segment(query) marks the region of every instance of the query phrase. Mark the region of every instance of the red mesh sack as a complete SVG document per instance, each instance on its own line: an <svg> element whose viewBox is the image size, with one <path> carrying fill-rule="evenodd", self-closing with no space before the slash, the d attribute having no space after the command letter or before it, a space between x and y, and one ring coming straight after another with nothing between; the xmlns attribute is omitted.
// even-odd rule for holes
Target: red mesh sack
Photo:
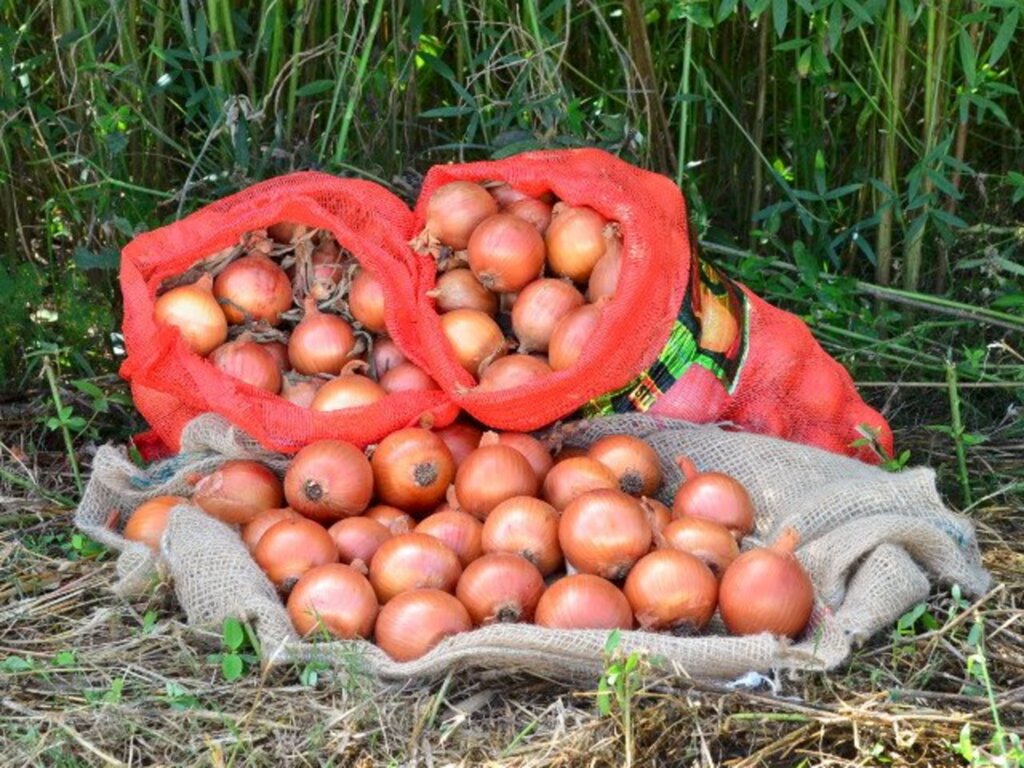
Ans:
<svg viewBox="0 0 1024 768"><path fill-rule="evenodd" d="M210 205L180 221L137 237L124 248L120 276L124 302L124 333L127 356L120 373L130 381L135 404L160 439L176 452L182 427L200 413L213 412L223 416L271 450L293 452L313 441L326 438L342 439L365 447L392 432L425 419L439 427L451 422L458 411L442 391L391 394L372 406L333 412L313 412L225 374L190 350L176 329L155 324L153 313L157 289L165 278L183 273L200 260L238 242L243 233L289 220L330 231L338 242L381 280L388 309L388 331L395 339L411 337L404 325L414 325L417 307L407 299L411 286L419 286L433 275L421 275L423 264L408 257L407 242L413 232L413 216L398 198L376 184L309 172L288 175L264 182ZM405 346L404 353L416 364L425 364L416 349Z"/></svg>
<svg viewBox="0 0 1024 768"><path fill-rule="evenodd" d="M847 371L818 345L802 320L763 301L743 286L732 283L696 257L689 240L685 203L677 187L667 178L640 170L598 149L525 153L502 161L433 167L426 177L416 210L416 232L423 229L428 199L439 186L454 181L503 181L534 197L549 191L571 205L587 205L621 226L623 260L617 290L602 317L600 325L575 366L519 388L488 392L474 391L474 380L458 363L423 287L407 300L418 302L419 327L402 326L420 337L400 339L402 346L417 346L433 376L459 406L485 424L502 429L533 430L570 415L594 416L632 411L647 411L697 422L732 421L737 427L815 445L875 462L879 455L868 446L854 444L865 436L865 426L883 450L892 453L892 434L883 417L862 402ZM418 274L429 275L427 286L432 287L434 264L429 256L418 254Z"/></svg>

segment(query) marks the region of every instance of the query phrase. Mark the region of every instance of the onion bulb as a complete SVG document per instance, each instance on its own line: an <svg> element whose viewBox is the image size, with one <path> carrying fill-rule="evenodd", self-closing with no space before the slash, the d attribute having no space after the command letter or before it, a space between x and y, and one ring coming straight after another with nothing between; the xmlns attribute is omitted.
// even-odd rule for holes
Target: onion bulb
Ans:
<svg viewBox="0 0 1024 768"><path fill-rule="evenodd" d="M199 479L195 486L192 501L213 517L230 524L246 524L264 510L281 507L284 500L281 481L273 471L259 462L248 460L231 460L226 462L216 471Z"/></svg>
<svg viewBox="0 0 1024 768"><path fill-rule="evenodd" d="M488 184L486 188L494 198L499 207L503 210L517 201L530 198L529 195L514 188L508 183L501 182Z"/></svg>
<svg viewBox="0 0 1024 768"><path fill-rule="evenodd" d="M122 535L126 539L144 544L154 551L158 551L161 538L166 528L168 516L171 509L178 504L188 504L189 500L183 496L163 495L148 500L137 507L131 514L124 527Z"/></svg>
<svg viewBox="0 0 1024 768"><path fill-rule="evenodd" d="M717 604L718 582L708 567L699 559L688 553L670 549L652 551L638 561L628 575L623 590L641 627L646 630L668 630L675 634L693 634L706 626L714 613Z"/></svg>
<svg viewBox="0 0 1024 768"><path fill-rule="evenodd" d="M473 231L468 244L468 260L470 269L482 285L489 290L499 293L516 293L541 274L545 260L544 240L531 223L511 214L499 213L484 220Z"/></svg>
<svg viewBox="0 0 1024 768"><path fill-rule="evenodd" d="M386 337L377 337L374 342L370 357L373 376L379 381L381 377L391 369L406 361L405 356L394 341Z"/></svg>
<svg viewBox="0 0 1024 768"><path fill-rule="evenodd" d="M382 543L392 536L391 531L380 522L364 516L355 516L341 519L332 524L328 531L338 550L340 562L351 565L361 562L361 567L366 568Z"/></svg>
<svg viewBox="0 0 1024 768"><path fill-rule="evenodd" d="M663 547L690 553L702 560L719 579L726 569L739 555L739 548L736 540L730 531L720 524L697 517L685 516L673 521L663 528L660 540Z"/></svg>
<svg viewBox="0 0 1024 768"><path fill-rule="evenodd" d="M608 236L605 231L608 222L594 210L586 206L572 207L561 202L555 206L545 239L549 266L556 274L566 276L576 282L586 283L599 259L605 254Z"/></svg>
<svg viewBox="0 0 1024 768"><path fill-rule="evenodd" d="M310 408L317 393L326 380L319 378L311 378L305 379L289 374L283 378L280 394L282 398L301 408Z"/></svg>
<svg viewBox="0 0 1024 768"><path fill-rule="evenodd" d="M356 339L351 326L341 317L319 311L313 298L308 296L305 302L305 314L293 331L289 339L288 348L289 359L293 368L300 373L308 375L323 373L338 374L347 363L355 347Z"/></svg>
<svg viewBox="0 0 1024 768"><path fill-rule="evenodd" d="M560 279L544 278L533 281L520 292L512 309L511 316L513 331L518 340L520 352L547 351L556 326L569 314L584 304L583 296L570 282Z"/></svg>
<svg viewBox="0 0 1024 768"><path fill-rule="evenodd" d="M718 472L704 472L693 474L693 462L682 456L678 462L684 473L691 472L677 490L673 505L674 517L691 516L698 517L722 524L731 531L737 540L753 531L754 508L751 498L742 484L731 476Z"/></svg>
<svg viewBox="0 0 1024 768"><path fill-rule="evenodd" d="M658 455L648 443L634 436L622 434L606 436L597 440L588 450L588 455L611 469L617 478L620 489L624 492L634 496L651 496L661 487L662 475Z"/></svg>
<svg viewBox="0 0 1024 768"><path fill-rule="evenodd" d="M499 305L498 296L483 286L470 269L458 268L446 272L438 278L435 288L427 292L427 296L434 298L437 311L441 314L460 309L470 309L480 311L491 316L497 315Z"/></svg>
<svg viewBox="0 0 1024 768"><path fill-rule="evenodd" d="M614 584L600 577L588 574L574 574L563 578L548 587L538 602L534 617L535 623L539 626L555 629L631 629L633 625L633 613L627 598Z"/></svg>
<svg viewBox="0 0 1024 768"><path fill-rule="evenodd" d="M454 181L437 188L431 196L427 204L425 227L427 233L453 250L462 250L467 247L471 234L482 221L498 212L497 203L484 187L471 182Z"/></svg>
<svg viewBox="0 0 1024 768"><path fill-rule="evenodd" d="M367 509L363 516L378 522L383 525L394 535L411 532L415 527L415 522L411 515L393 506L382 504L378 504Z"/></svg>
<svg viewBox="0 0 1024 768"><path fill-rule="evenodd" d="M221 345L212 352L208 358L213 365L223 372L252 386L275 394L280 391L282 384L281 371L273 354L262 345L251 341L238 340Z"/></svg>
<svg viewBox="0 0 1024 768"><path fill-rule="evenodd" d="M656 538L673 519L671 510L661 502L656 499L641 497L641 504L644 508Z"/></svg>
<svg viewBox="0 0 1024 768"><path fill-rule="evenodd" d="M437 589L418 589L398 595L380 610L375 629L375 639L380 648L394 660L400 662L408 662L422 657L448 636L471 630L472 624L466 608L452 595Z"/></svg>
<svg viewBox="0 0 1024 768"><path fill-rule="evenodd" d="M265 510L256 516L242 528L242 539L249 551L254 552L259 541L268 529L282 520L302 518L299 514L289 507Z"/></svg>
<svg viewBox="0 0 1024 768"><path fill-rule="evenodd" d="M458 557L463 569L483 554L482 543L482 532L483 526L479 520L465 512L449 509L441 509L423 519L415 528L415 532L432 536L448 546Z"/></svg>
<svg viewBox="0 0 1024 768"><path fill-rule="evenodd" d="M440 389L437 383L428 373L418 366L407 361L394 366L379 378L379 384L389 395L400 392L423 391L431 391Z"/></svg>
<svg viewBox="0 0 1024 768"><path fill-rule="evenodd" d="M213 288L214 294L223 306L223 312L230 324L240 324L251 321L265 321L274 327L280 323L280 315L292 307L293 295L291 283L285 271L268 257L259 253L237 259L231 263L215 278Z"/></svg>
<svg viewBox="0 0 1024 768"><path fill-rule="evenodd" d="M469 454L478 447L482 436L482 430L469 424L454 422L449 426L436 431L437 435L445 442L452 454L457 469Z"/></svg>
<svg viewBox="0 0 1024 768"><path fill-rule="evenodd" d="M254 551L254 560L266 573L269 579L284 592L290 591L295 582L305 573L315 567L338 561L338 553L333 540L323 526L312 520L300 518L280 521L269 528L260 539Z"/></svg>
<svg viewBox="0 0 1024 768"><path fill-rule="evenodd" d="M176 287L157 298L154 307L154 317L157 324L176 327L191 350L204 357L225 342L228 334L228 324L224 313L212 292L213 280L209 274L205 274L194 284Z"/></svg>
<svg viewBox="0 0 1024 768"><path fill-rule="evenodd" d="M586 346L595 336L601 318L602 304L586 304L574 310L559 321L551 335L548 347L549 362L553 370L560 371L571 367L576 364Z"/></svg>
<svg viewBox="0 0 1024 768"><path fill-rule="evenodd" d="M603 298L610 298L615 294L618 284L622 261L620 240L617 236L607 241L607 250L595 265L588 282L587 295L587 301L594 303Z"/></svg>
<svg viewBox="0 0 1024 768"><path fill-rule="evenodd" d="M441 315L441 328L453 349L457 360L462 367L475 377L479 376L483 366L506 353L506 342L500 327L490 316L477 310L459 309Z"/></svg>
<svg viewBox="0 0 1024 768"><path fill-rule="evenodd" d="M288 221L284 221L273 224L267 227L267 235L272 239L278 243L285 244L292 244L309 231L309 227L300 223Z"/></svg>
<svg viewBox="0 0 1024 768"><path fill-rule="evenodd" d="M386 314L383 287L379 279L363 268L356 273L349 289L349 308L354 318L367 330L373 333L386 333Z"/></svg>
<svg viewBox="0 0 1024 768"><path fill-rule="evenodd" d="M366 509L373 494L373 473L369 462L363 452L350 443L336 440L321 440L304 447L295 454L285 474L284 492L290 506L298 512L310 518L327 522L356 515Z"/></svg>
<svg viewBox="0 0 1024 768"><path fill-rule="evenodd" d="M750 550L740 555L725 571L719 589L719 609L723 620L730 633L740 635L756 634L764 632L795 638L803 632L811 616L814 601L813 586L806 572L793 553L800 537L794 529L788 527L771 547Z"/></svg>
<svg viewBox="0 0 1024 768"><path fill-rule="evenodd" d="M571 502L563 511L559 524L559 542L566 559L577 571L601 576L614 580L624 578L632 566L651 549L652 531L645 512L637 500L617 490L602 489L588 492Z"/></svg>
<svg viewBox="0 0 1024 768"><path fill-rule="evenodd" d="M534 198L525 198L509 204L505 209L507 213L522 219L532 225L543 238L551 222L552 206L541 200Z"/></svg>
<svg viewBox="0 0 1024 768"><path fill-rule="evenodd" d="M412 513L421 513L433 509L444 500L447 489L455 475L455 466L451 453L443 440L431 431L420 428L405 428L390 434L381 441L374 452L371 463L376 491L379 499L384 503Z"/></svg>
<svg viewBox="0 0 1024 768"><path fill-rule="evenodd" d="M370 563L369 578L381 604L386 603L400 593L422 588L434 588L453 593L462 571L458 556L450 548L434 537L416 532L392 536L381 544Z"/></svg>
<svg viewBox="0 0 1024 768"><path fill-rule="evenodd" d="M507 552L521 556L533 564L545 578L563 566L563 558L558 539L559 514L550 504L532 497L518 496L507 500L496 506L487 517L482 530L482 545L484 553Z"/></svg>
<svg viewBox="0 0 1024 768"><path fill-rule="evenodd" d="M543 484L547 474L553 466L553 460L549 451L541 441L527 433L507 432L499 433L498 444L510 446L520 452L528 461L536 474L539 484Z"/></svg>
<svg viewBox="0 0 1024 768"><path fill-rule="evenodd" d="M618 480L610 469L594 459L584 456L577 456L559 460L547 474L543 483L543 498L559 511L564 510L567 505L584 493L599 489L619 489Z"/></svg>
<svg viewBox="0 0 1024 768"><path fill-rule="evenodd" d="M311 405L311 409L315 411L328 412L369 406L383 399L388 394L378 383L363 375L352 373L343 373L324 384L318 391Z"/></svg>
<svg viewBox="0 0 1024 768"><path fill-rule="evenodd" d="M290 593L287 603L288 614L298 634L304 637L323 629L333 637L342 639L367 638L371 635L379 609L375 594L366 578L348 565L333 563L311 568L296 583Z"/></svg>
<svg viewBox="0 0 1024 768"><path fill-rule="evenodd" d="M454 489L461 509L484 521L492 509L505 500L518 496L535 496L539 485L535 471L525 457L517 450L506 445L484 444L487 439L486 434L480 447L470 454L456 472Z"/></svg>
<svg viewBox="0 0 1024 768"><path fill-rule="evenodd" d="M494 623L528 622L532 620L536 606L545 588L543 577L536 567L522 557L507 553L491 553L481 557L466 567L457 584L456 597L466 608L475 626L482 626Z"/></svg>
<svg viewBox="0 0 1024 768"><path fill-rule="evenodd" d="M497 359L484 368L479 379L479 391L490 391L510 389L532 385L534 381L552 373L550 366L544 361L526 354L514 354Z"/></svg>

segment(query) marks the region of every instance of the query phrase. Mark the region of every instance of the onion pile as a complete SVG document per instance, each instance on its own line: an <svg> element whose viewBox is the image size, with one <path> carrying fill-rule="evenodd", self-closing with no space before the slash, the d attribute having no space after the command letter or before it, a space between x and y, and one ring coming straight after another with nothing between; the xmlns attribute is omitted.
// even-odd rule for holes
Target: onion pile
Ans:
<svg viewBox="0 0 1024 768"><path fill-rule="evenodd" d="M406 359L387 335L384 287L375 275L361 267L352 255L340 248L331 233L292 222L280 222L266 229L243 233L238 245L210 256L184 274L168 278L158 291L153 314L157 324L177 328L187 346L223 373L251 387L277 395L299 407L316 411L332 411L369 406L393 392L436 390L440 388L427 373ZM497 311L497 298L477 283L480 292L491 299L488 311ZM497 211L490 194L483 193L490 205ZM475 281L470 270L461 270Z"/></svg>
<svg viewBox="0 0 1024 768"><path fill-rule="evenodd" d="M486 391L514 388L576 364L601 320L603 304L615 296L621 261L621 240L617 226L592 208L558 201L549 193L535 199L505 184L484 185L459 180L439 187L428 200L425 228L411 243L415 249L438 259L437 287L428 293L441 317L441 327L458 361Z"/></svg>

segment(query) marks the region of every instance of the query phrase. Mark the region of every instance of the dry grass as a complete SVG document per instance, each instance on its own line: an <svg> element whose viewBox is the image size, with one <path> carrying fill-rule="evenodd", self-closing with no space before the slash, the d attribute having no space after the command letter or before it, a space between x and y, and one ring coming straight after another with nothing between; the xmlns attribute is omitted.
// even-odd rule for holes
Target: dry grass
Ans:
<svg viewBox="0 0 1024 768"><path fill-rule="evenodd" d="M600 715L595 704L596 683L574 687L542 680L462 671L433 686L386 688L369 681L321 677L315 686L302 685L300 669L254 670L239 682L225 683L209 654L219 651L219 637L185 625L165 584L140 599L120 600L107 591L114 578L114 559L74 540L67 509L0 481L0 766L172 765L176 766L387 765L621 766L625 739L618 719ZM753 689L681 682L649 674L632 700L637 765L760 766L965 765L951 748L969 722L975 745L989 742L995 705L1006 730L1019 732L1024 724L1024 564L1024 515L1017 490L982 502L972 511L996 588L965 610L956 608L948 591L938 588L927 606L940 628L897 639L878 635L838 673L782 676ZM1 438L5 469L34 476L42 488L70 494L60 455L38 451L21 467L8 450L20 442L12 429ZM980 475L998 464L1004 481L1020 476L1024 446L996 439L972 452L972 469ZM993 700L968 672L968 634L976 620L982 622ZM903 434L904 444L923 435Z"/></svg>

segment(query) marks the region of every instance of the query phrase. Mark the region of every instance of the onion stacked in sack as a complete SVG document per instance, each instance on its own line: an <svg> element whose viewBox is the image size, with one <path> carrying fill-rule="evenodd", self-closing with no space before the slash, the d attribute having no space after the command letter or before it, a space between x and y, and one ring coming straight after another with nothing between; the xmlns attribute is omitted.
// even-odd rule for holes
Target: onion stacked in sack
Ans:
<svg viewBox="0 0 1024 768"><path fill-rule="evenodd" d="M704 632L717 611L732 634L772 633L793 638L805 631L813 604L812 583L794 555L797 533L788 529L769 547L739 546L753 530L754 508L746 489L728 474L701 470L685 456L676 459L685 477L669 507L654 498L663 485L660 458L646 442L628 435L609 435L585 450L564 450L555 458L547 445L529 434L485 432L460 422L438 432L413 427L394 432L366 453L343 441L325 440L306 446L295 455L282 478L258 462L232 459L207 476L194 478L192 497L157 497L140 506L126 522L123 535L157 549L169 512L176 504L191 503L238 529L245 546L281 593L297 633L307 638L371 639L398 662L420 658L447 636L497 622L530 622L549 629L630 629L686 635Z"/></svg>

